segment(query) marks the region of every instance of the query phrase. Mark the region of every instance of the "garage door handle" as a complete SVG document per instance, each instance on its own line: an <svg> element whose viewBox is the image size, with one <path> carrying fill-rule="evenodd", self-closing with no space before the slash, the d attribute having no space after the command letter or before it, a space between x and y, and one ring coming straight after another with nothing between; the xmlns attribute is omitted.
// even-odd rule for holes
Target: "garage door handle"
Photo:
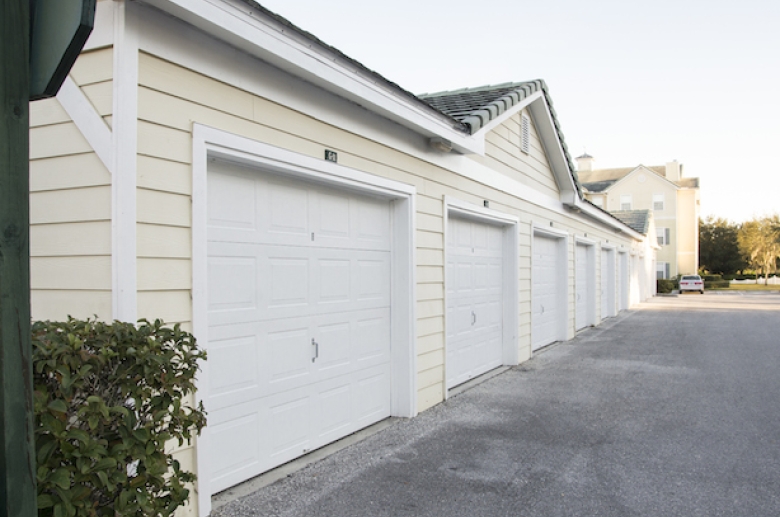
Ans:
<svg viewBox="0 0 780 517"><path fill-rule="evenodd" d="M472 326L475 325L477 319L476 315L474 311L472 311Z"/></svg>
<svg viewBox="0 0 780 517"><path fill-rule="evenodd" d="M314 348L314 356L312 359L313 364L319 356L319 344L314 340L316 339L312 338L312 345Z"/></svg>
<svg viewBox="0 0 780 517"><path fill-rule="evenodd" d="M544 314L545 310L544 306L542 304L541 306L541 314Z"/></svg>

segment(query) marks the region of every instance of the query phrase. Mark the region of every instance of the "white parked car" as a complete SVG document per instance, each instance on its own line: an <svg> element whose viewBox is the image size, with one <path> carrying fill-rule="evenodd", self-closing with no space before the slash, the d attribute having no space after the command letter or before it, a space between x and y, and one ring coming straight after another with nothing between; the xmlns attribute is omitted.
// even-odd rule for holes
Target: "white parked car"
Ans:
<svg viewBox="0 0 780 517"><path fill-rule="evenodd" d="M679 287L680 295L686 291L697 291L704 295L704 283L702 279L699 275L683 275L679 282Z"/></svg>

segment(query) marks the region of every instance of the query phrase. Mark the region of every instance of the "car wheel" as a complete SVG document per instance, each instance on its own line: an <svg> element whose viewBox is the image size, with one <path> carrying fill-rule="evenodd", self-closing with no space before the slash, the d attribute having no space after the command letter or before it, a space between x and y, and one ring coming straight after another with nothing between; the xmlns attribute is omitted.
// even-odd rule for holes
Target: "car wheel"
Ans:
<svg viewBox="0 0 780 517"><path fill-rule="evenodd" d="M704 295L702 294L704 294L704 290L700 290L700 294Z"/></svg>

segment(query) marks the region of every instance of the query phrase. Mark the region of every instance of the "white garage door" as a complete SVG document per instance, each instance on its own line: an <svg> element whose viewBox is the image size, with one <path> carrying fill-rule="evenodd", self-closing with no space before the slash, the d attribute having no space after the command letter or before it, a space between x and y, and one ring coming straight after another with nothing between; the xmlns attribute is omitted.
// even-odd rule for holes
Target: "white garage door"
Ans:
<svg viewBox="0 0 780 517"><path fill-rule="evenodd" d="M447 352L446 357L447 387L451 388L502 364L502 307L503 233L500 227L460 218L450 217L448 224L447 263Z"/></svg>
<svg viewBox="0 0 780 517"><path fill-rule="evenodd" d="M619 312L628 309L629 291L629 271L628 254L624 252L618 253L618 283L617 285Z"/></svg>
<svg viewBox="0 0 780 517"><path fill-rule="evenodd" d="M535 350L560 339L561 318L565 316L565 306L562 302L560 293L563 288L561 277L561 269L566 265L561 263L560 254L558 250L560 239L553 238L540 235L535 235L533 239L532 276L532 349Z"/></svg>
<svg viewBox="0 0 780 517"><path fill-rule="evenodd" d="M615 312L615 266L614 255L612 251L602 249L601 254L601 311L602 319L613 316Z"/></svg>
<svg viewBox="0 0 780 517"><path fill-rule="evenodd" d="M591 285L592 285L590 260L588 252L588 246L581 244L576 244L576 283L575 287L576 295L576 329L579 330L591 324L590 313L593 301Z"/></svg>
<svg viewBox="0 0 780 517"><path fill-rule="evenodd" d="M390 415L390 212L388 202L219 162L210 165L208 176L208 339L209 369L207 409L209 413L211 486L215 493L373 423Z"/></svg>

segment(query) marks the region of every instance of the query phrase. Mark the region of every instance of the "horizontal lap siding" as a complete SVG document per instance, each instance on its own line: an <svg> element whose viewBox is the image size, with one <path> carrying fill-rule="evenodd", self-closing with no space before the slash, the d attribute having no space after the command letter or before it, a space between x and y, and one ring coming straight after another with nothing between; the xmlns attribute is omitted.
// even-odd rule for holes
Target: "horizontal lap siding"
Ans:
<svg viewBox="0 0 780 517"><path fill-rule="evenodd" d="M31 302L33 319L63 320L69 315L80 318L96 316L108 320L112 318L111 203L111 176L57 99L52 98L30 103L30 212ZM71 72L71 77L101 116L110 116L112 109L112 92L113 54L111 49L103 49L81 54Z"/></svg>
<svg viewBox="0 0 780 517"><path fill-rule="evenodd" d="M192 302L183 296L191 287L191 271L187 265L191 254L190 211L188 202L191 191L191 130L193 123L200 123L320 159L324 148L336 151L342 165L415 186L417 190L415 227L417 284L416 288L418 380L418 410L422 411L442 401L444 394L444 196L450 196L480 206L488 199L491 208L519 218L520 258L519 262L520 294L519 344L523 358L530 354L530 249L531 221L581 232L592 231L588 226L564 214L553 213L437 166L368 139L147 54L140 55L139 117L139 211L138 242L139 261L139 303L151 303L160 295L169 303L180 302L188 308L178 318L188 317ZM534 130L531 154L519 157L527 181L549 195L554 181ZM160 268L185 268L168 281L153 277L158 264ZM155 203L166 204L171 213L152 208ZM141 216L140 206L143 201L149 209ZM492 165L499 169L498 160L489 156ZM180 261L154 263L162 259Z"/></svg>
<svg viewBox="0 0 780 517"><path fill-rule="evenodd" d="M486 155L475 159L502 173L551 197L557 197L558 188L536 129L532 121L530 127L530 140L529 153L523 153L520 149L520 114L517 114L490 132L486 138Z"/></svg>

